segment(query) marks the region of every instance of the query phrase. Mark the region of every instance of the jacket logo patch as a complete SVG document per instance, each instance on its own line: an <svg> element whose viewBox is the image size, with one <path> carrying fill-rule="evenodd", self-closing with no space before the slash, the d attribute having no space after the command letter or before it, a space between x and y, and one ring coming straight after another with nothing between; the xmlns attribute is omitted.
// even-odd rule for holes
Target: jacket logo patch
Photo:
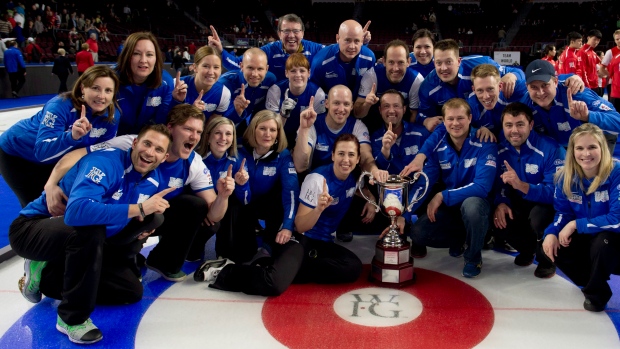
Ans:
<svg viewBox="0 0 620 349"><path fill-rule="evenodd" d="M568 121L567 122L561 123L557 123L557 126L559 131L571 131L571 127Z"/></svg>
<svg viewBox="0 0 620 349"><path fill-rule="evenodd" d="M160 96L156 96L154 97L149 97L147 100L147 101L146 105L152 107L156 107L160 105L161 103L161 98Z"/></svg>
<svg viewBox="0 0 620 349"><path fill-rule="evenodd" d="M205 104L205 111L212 112L216 110L217 106L217 105L212 103L209 103Z"/></svg>
<svg viewBox="0 0 620 349"><path fill-rule="evenodd" d="M49 112L46 112L45 116L41 123L46 126L50 128L52 128L54 127L57 116Z"/></svg>
<svg viewBox="0 0 620 349"><path fill-rule="evenodd" d="M353 196L355 193L356 187L353 187L349 188L346 192L346 197L348 198L353 197Z"/></svg>
<svg viewBox="0 0 620 349"><path fill-rule="evenodd" d="M609 195L607 190L603 191L596 191L595 194L595 202L605 202L609 201Z"/></svg>
<svg viewBox="0 0 620 349"><path fill-rule="evenodd" d="M179 188L183 187L183 179L179 178L171 177L169 180L168 187Z"/></svg>
<svg viewBox="0 0 620 349"><path fill-rule="evenodd" d="M477 161L477 158L473 158L469 159L465 159L464 162L464 167L467 168L472 167L470 166L475 166Z"/></svg>
<svg viewBox="0 0 620 349"><path fill-rule="evenodd" d="M119 189L117 192L112 195L112 197L113 199L118 201L121 197L123 194L122 189Z"/></svg>
<svg viewBox="0 0 620 349"><path fill-rule="evenodd" d="M568 199L569 201L578 204L582 205L582 196L578 195L573 193Z"/></svg>
<svg viewBox="0 0 620 349"><path fill-rule="evenodd" d="M413 146L404 148L406 156L407 155L416 155L419 151L419 149L417 145L415 145Z"/></svg>
<svg viewBox="0 0 620 349"><path fill-rule="evenodd" d="M89 134L91 135L88 135L92 138L98 138L104 135L107 131L107 129L105 128L92 128Z"/></svg>
<svg viewBox="0 0 620 349"><path fill-rule="evenodd" d="M99 184L100 182L106 175L103 171L95 167L93 167L90 171L85 177L90 179L95 183Z"/></svg>
<svg viewBox="0 0 620 349"><path fill-rule="evenodd" d="M263 175L266 176L274 176L276 173L276 167L264 167L263 171Z"/></svg>
<svg viewBox="0 0 620 349"><path fill-rule="evenodd" d="M139 196L137 202L138 203L142 203L151 197L149 196L151 195L143 194L139 194Z"/></svg>
<svg viewBox="0 0 620 349"><path fill-rule="evenodd" d="M539 168L537 164L527 164L526 162L526 166L525 171L527 173L533 174L537 174L539 172Z"/></svg>

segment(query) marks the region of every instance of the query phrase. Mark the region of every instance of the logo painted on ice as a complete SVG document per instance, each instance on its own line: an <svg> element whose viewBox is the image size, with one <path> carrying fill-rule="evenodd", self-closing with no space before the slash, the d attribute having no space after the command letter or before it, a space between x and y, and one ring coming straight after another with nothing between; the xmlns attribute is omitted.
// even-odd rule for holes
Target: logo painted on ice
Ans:
<svg viewBox="0 0 620 349"><path fill-rule="evenodd" d="M334 310L340 317L349 322L360 325L374 327L385 327L402 325L416 319L422 312L423 307L421 302L412 294L399 290L370 287L362 289L352 290L338 297L334 303Z"/></svg>

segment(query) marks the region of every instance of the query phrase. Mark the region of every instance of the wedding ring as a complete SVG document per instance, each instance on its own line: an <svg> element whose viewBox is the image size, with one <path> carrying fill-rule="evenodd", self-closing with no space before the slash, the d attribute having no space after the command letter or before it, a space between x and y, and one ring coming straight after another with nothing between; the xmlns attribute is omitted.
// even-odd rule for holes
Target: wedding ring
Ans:
<svg viewBox="0 0 620 349"><path fill-rule="evenodd" d="M81 127L81 121L78 121L76 124L77 127Z"/></svg>

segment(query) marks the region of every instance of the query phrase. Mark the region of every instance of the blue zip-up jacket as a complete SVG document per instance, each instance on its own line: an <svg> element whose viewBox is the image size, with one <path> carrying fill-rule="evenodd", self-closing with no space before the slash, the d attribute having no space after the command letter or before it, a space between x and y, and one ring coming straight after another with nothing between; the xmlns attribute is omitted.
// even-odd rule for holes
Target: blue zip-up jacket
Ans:
<svg viewBox="0 0 620 349"><path fill-rule="evenodd" d="M223 83L218 80L210 89L203 94L202 100L205 104L205 108L204 112L206 121L214 114L225 116L229 113L231 108L234 109L230 91ZM195 83L195 76L189 75L180 79L188 85L185 103L189 104L193 104L198 97L200 92L197 89Z"/></svg>
<svg viewBox="0 0 620 349"><path fill-rule="evenodd" d="M22 53L18 48L14 47L10 47L4 51L4 65L8 73L14 73L19 71L19 67L23 70L27 69L26 68Z"/></svg>
<svg viewBox="0 0 620 349"><path fill-rule="evenodd" d="M119 111L115 109L114 121L110 124L107 120L107 113L97 116L93 116L90 107L86 106L86 116L92 126L91 131L78 140L72 138L71 131L73 123L81 117L81 110L75 109L70 98L64 99L62 95L54 97L46 103L42 110L30 118L21 120L15 124L0 136L0 147L8 154L20 157L32 162L52 164L56 162L66 153L74 149L85 147L111 139L116 135L120 115Z"/></svg>
<svg viewBox="0 0 620 349"><path fill-rule="evenodd" d="M299 184L291 153L286 149L279 153L271 151L264 156L257 160L254 160L253 149L244 147L239 149L240 157L245 157L248 169L250 188L253 197L255 198L271 194L273 189L277 182L280 182L282 190L281 197L284 210L283 224L282 228L294 231L294 221L297 208L299 193Z"/></svg>
<svg viewBox="0 0 620 349"><path fill-rule="evenodd" d="M242 159L229 156L223 156L222 158L218 159L213 156L210 151L202 160L212 174L216 183L219 178L226 177L229 165L233 164L232 172L233 178L240 168ZM250 182L249 180L243 185L239 185L235 183L234 193L237 199L245 205L249 203L251 199ZM247 163L248 159L246 159L246 164L244 167L247 172L248 169ZM217 188L214 188L217 192Z"/></svg>
<svg viewBox="0 0 620 349"><path fill-rule="evenodd" d="M567 88L563 83L564 81L559 80L555 99L552 103L550 110L546 110L535 104L527 93L520 101L527 105L533 110L534 118L534 128L541 133L545 134L553 138L562 146L566 147L570 136L573 130L584 123L570 116L567 94ZM589 111L589 122L598 126L605 131L617 135L620 131L620 114L617 112L612 104L600 97L590 89L586 88L583 92L579 92L571 97L576 101L581 101L585 102ZM616 146L614 153L616 157L620 156L620 147Z"/></svg>
<svg viewBox="0 0 620 349"><path fill-rule="evenodd" d="M403 120L403 132L400 136L399 141L392 146L390 150L390 156L387 160L381 152L382 146L382 139L387 130L385 126L373 133L371 139L373 156L378 168L387 171L391 174L399 174L415 157L430 134L426 128Z"/></svg>
<svg viewBox="0 0 620 349"><path fill-rule="evenodd" d="M214 188L214 186L210 171L203 162L199 154L193 151L187 159L178 159L173 162L165 161L159 165L157 169L162 179L162 190L172 187L176 187L177 189L168 193L164 198L168 200L184 192L184 187L189 186L195 194L196 193ZM100 143L87 148L87 152L111 148L116 148L125 151L129 150L136 135L123 135L112 139L106 142Z"/></svg>
<svg viewBox="0 0 620 349"><path fill-rule="evenodd" d="M131 151L126 152L118 149L107 149L86 155L74 166L67 173L61 180L59 185L62 190L69 198L64 217L64 221L68 226L106 225L106 237L113 236L125 227L130 221L128 217L129 205L144 202L151 196L159 192L160 174L157 169L148 173L144 176L134 170L131 158ZM44 192L40 197L26 206L19 213L27 217L36 216L51 216L47 208L46 196Z"/></svg>
<svg viewBox="0 0 620 349"><path fill-rule="evenodd" d="M439 78L436 71L433 71L428 74L422 83L419 90L420 106L418 110L418 115L415 122L421 125L426 118L441 115L441 108L446 101L453 98L462 98L467 100L473 93L472 89L471 72L476 65L488 63L497 67L502 77L508 73L512 73L516 75L518 80L525 80L524 72L517 68L501 66L488 56L467 56L462 58L458 73L458 83L454 86L444 82Z"/></svg>
<svg viewBox="0 0 620 349"><path fill-rule="evenodd" d="M314 169L332 162L331 158L333 146L335 141L341 134L348 133L355 135L361 144L370 144L368 130L361 120L355 118L351 115L348 117L343 127L335 133L331 130L329 128L326 122L327 113L319 114L313 126L316 138L313 145L309 139L308 144L313 147L312 158L310 169Z"/></svg>
<svg viewBox="0 0 620 349"><path fill-rule="evenodd" d="M269 71L273 73L278 81L286 79L285 72L285 63L290 55L283 49L282 42L279 40L260 47L267 55L267 62L269 66ZM312 64L314 56L324 47L324 45L303 39L302 38L300 46L302 50L298 51L303 54L308 60ZM222 62L224 67L229 71L239 71L243 56L235 56L223 49L222 56Z"/></svg>
<svg viewBox="0 0 620 349"><path fill-rule="evenodd" d="M332 234L338 227L349 208L356 190L356 180L351 174L344 180L338 179L333 171L334 165L329 163L314 170L305 178L300 191L299 199L300 203L310 208L314 209L317 204L318 198L323 192L323 183L324 179L328 188L329 194L333 199L332 204L323 211L316 223L311 229L303 233L307 237L324 241L332 242L333 238Z"/></svg>
<svg viewBox="0 0 620 349"><path fill-rule="evenodd" d="M243 119L248 125L252 116L257 112L265 109L265 101L268 90L272 85L276 83L276 78L274 74L268 71L264 79L258 87L250 87L241 71L237 70L238 71L230 71L220 76L219 82L221 82L231 91L230 101L232 106L224 116L231 120L236 124L239 124ZM241 91L241 85L245 85L245 98L251 102L240 117L234 107L234 101Z"/></svg>
<svg viewBox="0 0 620 349"><path fill-rule="evenodd" d="M291 112L284 125L284 130L287 136L287 140L294 140L298 129L300 125L300 115L302 111L308 108L310 102L310 98L314 96L314 110L319 114L325 112L325 102L326 96L324 90L314 83L308 80L306 88L302 94L298 96L293 95L289 89L288 93L288 97L297 101L295 108ZM279 113L281 105L285 98L285 93L289 86L289 80L283 80L271 86L268 92L265 105L266 109Z"/></svg>
<svg viewBox="0 0 620 349"><path fill-rule="evenodd" d="M585 189L584 192L576 182L572 185L572 195L568 198L562 191L562 181L558 182L555 187L554 201L555 215L553 223L546 228L544 236L551 234L558 236L560 232L569 221L576 220L577 229L577 233L594 234L603 231L608 231L620 233L620 199L619 195L620 189L620 165L616 162L614 168L605 182L601 184L597 190L593 193L586 195L587 189L591 182L584 178L582 182Z"/></svg>
<svg viewBox="0 0 620 349"><path fill-rule="evenodd" d="M380 98L387 89L395 89L403 95L407 103L408 108L416 111L419 107L419 90L424 79L420 73L408 67L404 77L399 83L394 84L389 81L386 74L386 67L383 65L377 65L367 71L362 78L358 95L359 98L365 98L371 90L373 84L376 84L376 96ZM371 107L369 114L373 113L379 115L378 110L378 103Z"/></svg>
<svg viewBox="0 0 620 349"><path fill-rule="evenodd" d="M453 206L459 204L469 197L487 198L493 187L495 179L497 162L497 144L490 142L483 142L476 137L476 128L470 127L469 134L463 145L460 153L455 150L448 139L449 135L445 136L431 154L424 167L424 171L430 180L429 189L440 178L447 188L442 192L444 203L448 206ZM409 193L414 193L416 188L422 185L424 181L419 181ZM412 212L416 210L422 201L413 206Z"/></svg>
<svg viewBox="0 0 620 349"><path fill-rule="evenodd" d="M412 51L409 55L411 62L409 66L420 73L424 78L432 71L435 69L434 63L434 59L431 59L431 60L428 64L424 65L418 62L413 53Z"/></svg>
<svg viewBox="0 0 620 349"><path fill-rule="evenodd" d="M375 66L376 59L374 53L367 46L362 46L359 54L350 63L343 63L339 56L340 53L338 44L332 44L319 51L312 62L310 79L319 86L327 93L334 86L341 84L349 87L353 94L353 101L357 100L356 99L362 77L367 70Z"/></svg>
<svg viewBox="0 0 620 349"><path fill-rule="evenodd" d="M500 143L498 153L498 160L501 171L497 171L497 182L498 186L496 191L495 206L504 203L510 206L511 198L521 198L533 202L547 204L552 204L554 185L553 180L555 173L563 167L566 154L565 149L552 139L543 135L539 135L533 130L524 144L520 145L520 153L505 139ZM502 182L499 176L507 170L504 161L508 163L516 172L520 180L529 184L529 189L526 195L511 186Z"/></svg>
<svg viewBox="0 0 620 349"><path fill-rule="evenodd" d="M166 124L168 113L173 106L180 104L172 96L172 92L174 88L174 81L170 74L164 70L162 73L162 83L159 87L151 89L140 85L121 85L119 91L117 99L121 110L121 117L118 132L119 135L139 133L143 126L149 124Z"/></svg>

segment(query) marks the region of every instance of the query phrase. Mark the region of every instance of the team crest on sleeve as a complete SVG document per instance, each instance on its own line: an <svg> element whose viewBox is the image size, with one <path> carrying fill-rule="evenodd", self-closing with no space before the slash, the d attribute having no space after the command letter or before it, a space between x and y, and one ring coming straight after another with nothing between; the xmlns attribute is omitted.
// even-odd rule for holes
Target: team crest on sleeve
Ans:
<svg viewBox="0 0 620 349"><path fill-rule="evenodd" d="M146 105L152 107L156 107L160 105L161 103L161 98L160 96L156 96L154 97L149 97L147 100L147 101Z"/></svg>
<svg viewBox="0 0 620 349"><path fill-rule="evenodd" d="M485 164L485 166L496 167L496 161L493 159L488 159Z"/></svg>
<svg viewBox="0 0 620 349"><path fill-rule="evenodd" d="M526 166L525 171L527 173L533 174L537 174L539 172L539 168L537 164L527 164L526 162Z"/></svg>
<svg viewBox="0 0 620 349"><path fill-rule="evenodd" d="M107 131L107 129L105 128L92 128L90 132L89 133L89 137L94 138L98 138L104 135Z"/></svg>
<svg viewBox="0 0 620 349"><path fill-rule="evenodd" d="M604 111L611 111L612 109L610 107L603 103L601 103L599 107L599 109L603 110Z"/></svg>
<svg viewBox="0 0 620 349"><path fill-rule="evenodd" d="M55 115L50 112L46 112L44 118L41 123L45 126L51 128L53 128L55 124L56 118L57 120L57 115Z"/></svg>
<svg viewBox="0 0 620 349"><path fill-rule="evenodd" d="M137 202L138 203L142 203L146 201L146 200L150 198L150 195L144 194L139 194L139 196Z"/></svg>
<svg viewBox="0 0 620 349"><path fill-rule="evenodd" d="M183 187L183 179L180 178L170 177L168 185L168 187L176 188L180 188Z"/></svg>
<svg viewBox="0 0 620 349"><path fill-rule="evenodd" d="M85 177L90 179L95 183L99 184L100 182L106 175L104 172L96 167L93 167L90 171Z"/></svg>

